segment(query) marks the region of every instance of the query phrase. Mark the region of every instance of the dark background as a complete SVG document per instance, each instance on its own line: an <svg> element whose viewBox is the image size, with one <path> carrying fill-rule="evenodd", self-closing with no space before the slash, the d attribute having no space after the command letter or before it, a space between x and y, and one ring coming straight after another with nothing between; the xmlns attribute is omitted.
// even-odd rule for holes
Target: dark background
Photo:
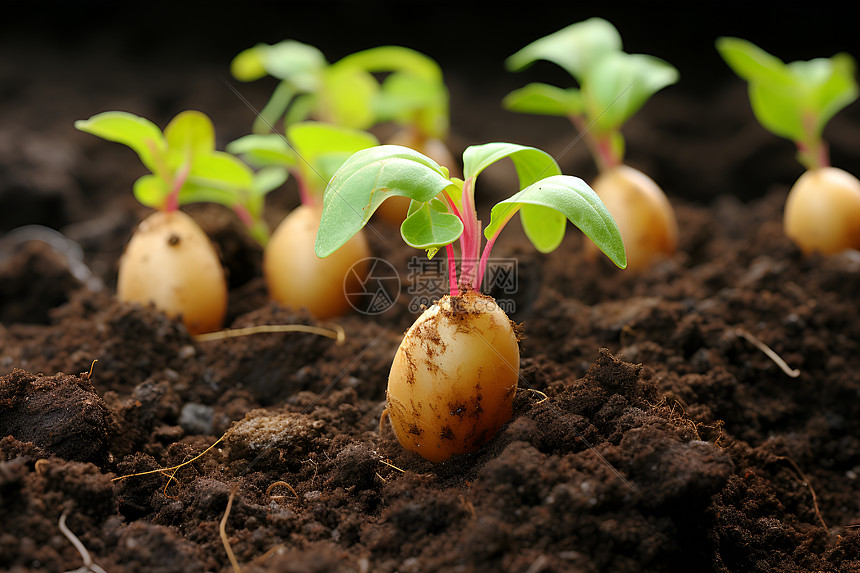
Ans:
<svg viewBox="0 0 860 573"><path fill-rule="evenodd" d="M706 202L725 193L744 200L762 196L777 185L787 188L803 170L794 159L794 146L764 131L752 118L743 83L726 66L713 47L718 35L746 37L785 61L827 57L844 50L860 58L860 36L855 15L829 1L804 4L731 2L398 2L360 1L195 3L181 2L15 2L0 11L0 232L32 221L57 228L92 218L118 196L127 200L119 209L135 208L129 185L144 171L131 150L76 131L72 122L109 109L123 109L149 118L162 127L182 109L200 109L214 120L219 147L249 132L254 109L263 105L275 84L271 77L245 85L230 78L229 62L238 52L257 43L293 39L318 47L331 63L352 52L384 44L403 45L423 52L440 62L451 93L451 129L455 154L468 145L490 141L509 141L541 147L557 157L564 172L588 178L594 169L584 145L571 145L577 136L566 119L510 113L500 108L504 94L532 80L571 86L572 80L555 65L540 61L524 72L508 73L503 59L535 39L592 16L605 17L619 29L627 52L658 55L680 69L680 82L659 92L625 127L629 162L657 180L670 197ZM831 146L833 164L860 173L860 106L857 102L839 114L824 133ZM754 140L739 146L741 132Z"/></svg>
<svg viewBox="0 0 860 573"><path fill-rule="evenodd" d="M112 38L116 48L129 58L157 60L180 53L217 62L230 58L240 50L258 42L273 43L288 37L317 46L333 61L353 51L383 44L402 44L427 53L449 69L466 69L478 74L502 73L502 59L532 40L589 17L600 16L612 21L620 31L627 51L649 53L666 59L680 68L684 88L694 89L729 75L713 49L714 39L721 34L749 38L786 61L832 55L839 50L857 54L860 42L855 11L847 9L850 3L822 2L795 3L783 2L491 2L339 1L200 3L192 2L14 2L4 7L0 22L3 43L37 39L50 48L66 50L85 49L95 39Z"/></svg>

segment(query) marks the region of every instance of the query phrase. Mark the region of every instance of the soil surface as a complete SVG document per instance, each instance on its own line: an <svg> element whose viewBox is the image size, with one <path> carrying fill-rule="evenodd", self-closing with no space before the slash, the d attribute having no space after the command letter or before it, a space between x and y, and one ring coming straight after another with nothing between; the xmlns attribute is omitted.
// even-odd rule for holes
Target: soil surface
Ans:
<svg viewBox="0 0 860 573"><path fill-rule="evenodd" d="M147 59L110 34L62 49L7 42L0 68L0 571L91 571L70 537L78 538L92 562L108 572L232 572L228 545L242 571L349 572L625 572L654 571L857 572L860 564L860 252L805 257L782 233L781 214L788 188L801 171L791 145L767 133L752 118L743 84L716 73L708 89L664 89L626 128L629 163L650 174L666 191L679 218L679 253L639 275L584 260L581 235L572 228L557 252L541 256L513 223L494 248L495 258L515 265L515 284L498 283L493 294L508 301L522 333L520 378L512 420L481 450L435 465L401 448L387 423L379 430L389 367L403 334L420 312L421 296L440 296L414 272L422 254L404 245L396 228L377 221L367 233L373 254L393 266L400 283L384 291L394 302L377 314L353 312L329 323L270 302L261 276L261 253L230 212L215 206L188 206L218 248L231 282L228 328L273 324L304 324L343 329L342 341L305 333L258 334L212 341L193 339L181 325L152 309L119 303L114 296L117 257L146 210L135 203L129 186L144 170L130 150L75 131L72 122L106 109L127 109L163 124L182 109L202 109L214 119L220 145L247 133L254 115L228 87L227 58ZM472 76L459 69L447 76L452 98L452 150L495 139L535 145L557 155L565 172L591 178L595 168L563 119L516 116L499 109L501 95L534 77ZM835 165L860 174L860 108L854 103L826 128ZM514 187L510 172L500 169L483 174L478 192L482 212ZM297 193L290 182L268 201L272 225L297 204ZM250 105L262 105L272 84L239 86Z"/></svg>

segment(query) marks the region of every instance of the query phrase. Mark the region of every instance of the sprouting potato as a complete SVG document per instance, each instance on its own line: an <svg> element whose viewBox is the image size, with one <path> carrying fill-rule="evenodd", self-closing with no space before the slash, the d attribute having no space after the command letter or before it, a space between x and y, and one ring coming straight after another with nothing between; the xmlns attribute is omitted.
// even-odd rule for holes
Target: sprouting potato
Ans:
<svg viewBox="0 0 860 573"><path fill-rule="evenodd" d="M342 314L348 310L350 302L345 293L362 291L358 279L366 275L369 261L370 251L363 233L358 233L332 255L324 259L319 259L313 251L321 213L322 206L302 205L292 211L277 227L264 251L263 272L270 295L274 300L295 308L307 308L312 315L319 319L327 319Z"/></svg>
<svg viewBox="0 0 860 573"><path fill-rule="evenodd" d="M396 354L390 371L387 394L387 412L399 442L406 448L433 462L445 461L453 455L473 452L490 440L511 417L519 370L519 349L516 335L510 320L491 297L470 291L458 296L447 296L424 312L407 332Z"/></svg>
<svg viewBox="0 0 860 573"><path fill-rule="evenodd" d="M666 195L652 179L637 169L622 164L600 174L594 182L593 187L613 217L620 230L627 253L628 269L635 271L646 269L659 259L673 255L677 251L678 237L678 228L673 209ZM591 241L586 241L586 255L593 261L601 254Z"/></svg>
<svg viewBox="0 0 860 573"><path fill-rule="evenodd" d="M797 180L788 195L784 211L784 229L787 236L796 242L804 253L820 252L824 254L834 254L847 249L860 249L860 181L848 172L834 167L824 167L807 171Z"/></svg>
<svg viewBox="0 0 860 573"><path fill-rule="evenodd" d="M227 306L227 286L224 272L216 252L207 236L195 221L181 210L155 212L141 222L129 242L119 262L117 293L119 300L147 305L151 303L171 317L181 317L188 331L193 335L221 329Z"/></svg>
<svg viewBox="0 0 860 573"><path fill-rule="evenodd" d="M519 370L518 338L514 325L493 298L480 293L495 240L518 211L528 239L543 253L551 252L562 242L568 221L583 231L619 268L626 266L626 256L619 228L593 189L580 178L564 175L553 157L540 149L501 142L468 147L463 154L464 179L450 177L450 171L419 152L405 146L383 145L358 151L345 161L332 177L325 192L327 197L339 196L349 201L325 201L314 248L319 258L331 257L363 230L368 218L356 218L352 210L375 212L374 194L381 190L394 191L409 197L417 204L400 226L401 236L408 245L428 251L429 257L444 247L447 260L449 294L420 315L405 334L389 371L386 414L401 446L435 463L450 459L454 455L474 452L489 442L512 417ZM491 207L489 224L482 226L475 205L475 180L484 169L505 158L510 158L522 184L517 192ZM458 273L454 241L460 244Z"/></svg>

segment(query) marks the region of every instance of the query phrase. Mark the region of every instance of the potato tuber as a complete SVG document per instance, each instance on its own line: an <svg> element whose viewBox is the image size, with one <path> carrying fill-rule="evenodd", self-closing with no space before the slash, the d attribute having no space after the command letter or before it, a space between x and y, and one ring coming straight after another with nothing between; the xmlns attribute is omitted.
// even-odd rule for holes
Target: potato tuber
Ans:
<svg viewBox="0 0 860 573"><path fill-rule="evenodd" d="M367 259L371 254L363 233L357 233L337 251L325 259L318 258L314 252L314 248L322 207L311 205L299 205L278 226L269 241L264 252L263 270L269 293L274 300L297 309L305 307L318 319L326 319L340 315L349 310L349 300L346 293L360 291L359 277L364 277L367 272Z"/></svg>
<svg viewBox="0 0 860 573"><path fill-rule="evenodd" d="M511 417L519 370L519 351L517 339L511 321L491 297L470 291L458 296L445 296L421 315L407 332L396 353L390 372L386 396L388 415L399 442L406 448L433 462L445 461L455 454L475 451L491 439Z"/></svg>
<svg viewBox="0 0 860 573"><path fill-rule="evenodd" d="M223 269L215 250L205 233L193 219L182 211L156 211L141 222L131 238L119 262L117 296L121 301L145 304L152 303L170 317L180 317L191 335L220 330L226 312L228 292Z"/></svg>
<svg viewBox="0 0 860 573"><path fill-rule="evenodd" d="M784 211L784 228L786 235L796 243L804 253L808 254L817 251L823 254L834 254L847 249L860 249L860 181L848 172L834 167L823 167L806 171L796 182L788 194Z"/></svg>
<svg viewBox="0 0 860 573"><path fill-rule="evenodd" d="M651 178L635 168L622 164L601 173L593 183L593 188L613 216L621 233L627 253L628 270L640 271L648 268L661 258L673 255L677 251L678 237L678 229L673 209L665 194ZM600 251L591 241L587 241L585 248L589 260L596 260L600 255Z"/></svg>

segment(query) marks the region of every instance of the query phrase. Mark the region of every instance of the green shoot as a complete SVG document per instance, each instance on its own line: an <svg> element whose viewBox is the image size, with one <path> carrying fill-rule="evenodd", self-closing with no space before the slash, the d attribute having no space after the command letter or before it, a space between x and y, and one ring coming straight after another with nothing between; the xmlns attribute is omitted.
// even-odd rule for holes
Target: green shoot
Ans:
<svg viewBox="0 0 860 573"><path fill-rule="evenodd" d="M452 296L461 289L479 291L492 247L505 224L519 211L526 235L540 252L549 252L558 247L564 237L567 219L583 231L620 268L626 267L626 256L621 236L613 219L593 190L581 179L563 175L554 159L540 149L507 143L490 143L469 147L464 153L464 180L449 177L449 171L423 154L402 146L385 145L358 151L344 163L331 180L325 192L322 216L315 246L316 256L325 257L333 253L361 229L384 200L392 196L403 196L412 199L408 217L401 224L401 234L406 243L417 248L426 249L431 256L439 249L445 248L448 256L449 283ZM512 161L519 179L520 191L491 208L489 224L482 230L475 206L475 186L478 175L486 168L506 157ZM459 238L461 275L457 279L453 244ZM486 241L482 250L482 233Z"/></svg>
<svg viewBox="0 0 860 573"><path fill-rule="evenodd" d="M567 117L583 135L600 170L607 170L622 163L624 155L624 141L620 131L623 124L639 110L653 94L678 80L678 72L674 67L662 60L652 56L623 52L619 32L608 22L597 17L572 25L529 44L506 60L506 67L511 71L521 71L540 59L558 64L575 79L579 87L562 88L542 83L532 83L510 93L502 101L507 109L517 112Z"/></svg>
<svg viewBox="0 0 860 573"><path fill-rule="evenodd" d="M829 152L822 136L825 125L836 113L858 98L858 87L855 77L856 62L848 53L840 53L828 59L823 58L785 63L749 42L738 38L722 37L717 40L716 48L729 67L748 84L750 102L755 117L767 129L776 135L793 141L798 146L798 159L805 168L812 169L829 166Z"/></svg>
<svg viewBox="0 0 860 573"><path fill-rule="evenodd" d="M287 128L286 137L277 134L249 135L227 144L227 150L241 156L251 165L260 168L283 168L293 175L298 184L302 204L312 205L320 202L327 184L341 164L355 152L378 144L378 140L368 132L316 121L306 121L293 124Z"/></svg>
<svg viewBox="0 0 860 573"><path fill-rule="evenodd" d="M239 159L229 153L215 149L215 137L213 123L205 114L197 111L184 111L172 119L163 131L147 119L126 112L110 111L95 115L89 119L76 121L75 128L108 140L124 144L134 150L151 173L141 176L133 185L134 195L142 205L166 212L175 211L181 205L198 202L213 202L225 205L234 210L255 238L264 242L267 232L262 221L263 196L286 181L286 173L281 169L269 169L256 173Z"/></svg>
<svg viewBox="0 0 860 573"><path fill-rule="evenodd" d="M286 127L296 122L312 119L355 129L366 129L375 124L389 121L414 128L424 137L444 139L448 130L448 95L438 63L418 52L398 46L382 46L354 53L330 65L318 48L287 39L275 45L259 44L242 52L234 58L231 67L234 77L243 81L252 81L270 75L280 80L272 95L253 125L254 134L270 133L283 117ZM380 83L373 74L386 74Z"/></svg>

